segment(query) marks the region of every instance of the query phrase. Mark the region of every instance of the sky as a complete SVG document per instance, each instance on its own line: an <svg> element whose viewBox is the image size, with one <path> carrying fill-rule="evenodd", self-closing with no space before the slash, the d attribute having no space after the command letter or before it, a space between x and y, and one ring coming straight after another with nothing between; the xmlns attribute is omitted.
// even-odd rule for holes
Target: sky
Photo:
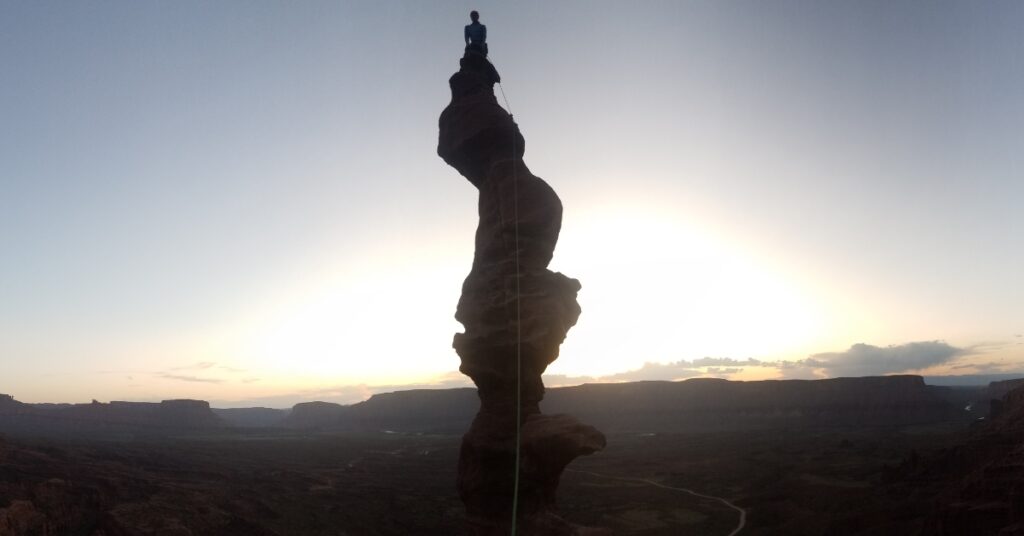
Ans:
<svg viewBox="0 0 1024 536"><path fill-rule="evenodd" d="M1024 372L1024 135L1024 4L1019 2L591 1L532 2L462 1L201 2L189 1L3 2L0 8L0 311L0 390L26 402L200 398L221 406L287 406L303 400L355 402L382 390L467 385L450 340L462 328L453 318L462 280L471 268L477 190L436 156L437 118L450 98L446 79L457 70L469 9L479 10L509 105L526 139L526 163L557 190L565 207L563 230L551 268L581 280L582 314L545 379L550 384L714 376L742 380L906 373L967 374Z"/></svg>

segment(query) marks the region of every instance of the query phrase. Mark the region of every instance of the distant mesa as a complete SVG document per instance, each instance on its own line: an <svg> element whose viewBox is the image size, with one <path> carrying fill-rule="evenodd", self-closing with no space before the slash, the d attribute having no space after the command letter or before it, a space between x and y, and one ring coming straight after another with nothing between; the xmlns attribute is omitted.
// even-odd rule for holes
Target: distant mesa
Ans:
<svg viewBox="0 0 1024 536"><path fill-rule="evenodd" d="M201 428L222 426L223 422L212 412L207 401L182 399L180 400L167 400L157 403L114 401L107 404L96 402L89 404L77 404L55 410L53 416L72 420L101 422L102 423L185 428Z"/></svg>
<svg viewBox="0 0 1024 536"><path fill-rule="evenodd" d="M339 428L342 416L348 411L347 407L334 403L316 401L296 404L292 409L289 415L281 422L282 426L289 428L319 428L326 427Z"/></svg>
<svg viewBox="0 0 1024 536"><path fill-rule="evenodd" d="M375 394L365 401L346 406L324 402L296 403L287 419L282 422L282 426L297 429L319 429L339 431L380 431L387 430L414 433L455 433L463 431L472 419L476 411L472 404L479 400L475 389L467 388L452 389L423 389Z"/></svg>
<svg viewBox="0 0 1024 536"><path fill-rule="evenodd" d="M202 429L222 427L226 424L212 412L208 402L199 400L167 400L157 403L113 401L109 403L92 402L88 404L27 404L19 402L9 395L0 395L0 430L43 434L83 431L114 427L129 428Z"/></svg>
<svg viewBox="0 0 1024 536"><path fill-rule="evenodd" d="M951 401L945 389L925 385L920 376L884 376L817 380L774 380L739 382L715 379L690 379L676 382L653 381L612 384L588 384L572 387L549 388L541 405L546 412L573 414L611 433L682 432L763 429L797 426L832 425L899 425L971 419L963 413L961 400ZM407 433L456 433L470 424L475 415L476 390L469 388L456 389L416 390L377 394L365 401L348 406L320 403L296 405L288 425L295 428L316 428L343 431L373 431L390 430ZM316 411L307 411L303 408L323 408Z"/></svg>
<svg viewBox="0 0 1024 536"><path fill-rule="evenodd" d="M1019 379L1014 379L990 382L987 391L987 395L989 399L1001 399L1009 393L1019 387L1024 386L1024 378L1017 378Z"/></svg>
<svg viewBox="0 0 1024 536"><path fill-rule="evenodd" d="M975 415L964 411L965 404L976 404L986 415L990 398L997 400L997 407L1013 385L1024 386L1024 380L994 382L988 386L967 390L925 385L921 377L908 375L817 380L773 380L740 382L716 379L691 379L680 381L651 381L549 388L541 405L548 414L571 413L611 433L688 432L761 429L822 425L901 425L955 420L969 422ZM16 423L47 423L56 428L131 422L147 428L273 427L306 430L456 434L467 429L476 414L477 391L473 388L422 389L375 394L366 401L348 405L325 402L298 403L291 409L251 408L210 410L206 401L166 401L162 403L113 402L109 404L25 404L8 395L0 395L0 434Z"/></svg>
<svg viewBox="0 0 1024 536"><path fill-rule="evenodd" d="M229 426L240 428L265 428L282 426L291 413L291 409L280 409L261 407L250 407L248 408L215 408L211 410Z"/></svg>
<svg viewBox="0 0 1024 536"><path fill-rule="evenodd" d="M13 395L4 394L0 394L0 415L7 414L16 414L20 412L30 411L30 406L14 399Z"/></svg>
<svg viewBox="0 0 1024 536"><path fill-rule="evenodd" d="M572 412L598 423L604 429L617 432L671 431L692 431L722 429L762 429L782 426L827 424L842 425L899 425L938 421L956 417L959 410L942 396L942 391L926 385L920 376L903 375L815 380L773 380L738 382L719 379L699 378L676 382L638 382L615 384L594 384L550 390L546 403L560 411Z"/></svg>

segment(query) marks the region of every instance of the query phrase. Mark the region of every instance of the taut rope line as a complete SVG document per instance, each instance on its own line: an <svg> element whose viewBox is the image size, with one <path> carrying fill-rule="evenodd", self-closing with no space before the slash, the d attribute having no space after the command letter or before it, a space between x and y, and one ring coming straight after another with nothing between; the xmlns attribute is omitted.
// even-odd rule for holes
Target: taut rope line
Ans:
<svg viewBox="0 0 1024 536"><path fill-rule="evenodd" d="M515 248L514 247L516 308L516 364L515 457L514 468L515 466L511 527L511 536L517 536L517 520L520 473L521 437L521 285L519 234L518 187L516 144L516 129L512 129L512 157L513 191L514 203L513 208ZM507 110L514 124L514 117L503 87L499 80L498 85Z"/></svg>

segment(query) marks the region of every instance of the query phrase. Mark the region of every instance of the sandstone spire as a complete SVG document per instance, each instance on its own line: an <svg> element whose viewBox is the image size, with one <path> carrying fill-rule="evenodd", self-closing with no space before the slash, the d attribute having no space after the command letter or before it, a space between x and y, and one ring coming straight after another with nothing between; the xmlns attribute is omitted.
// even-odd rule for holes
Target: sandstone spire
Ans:
<svg viewBox="0 0 1024 536"><path fill-rule="evenodd" d="M479 217L472 268L465 280L455 316L465 327L465 332L455 335L454 346L461 359L460 370L472 378L478 389L481 407L462 443L458 474L459 493L466 506L472 535L506 535L511 524L516 440L516 416L520 417L519 517L520 534L560 535L605 533L572 525L554 514L556 488L563 469L575 457L602 449L606 442L602 433L566 415L541 415L539 404L545 394L541 374L558 357L559 347L581 312L575 296L580 289L579 281L548 270L561 227L562 204L550 186L530 172L522 160L525 141L512 117L498 104L493 91L499 75L491 63L480 54L468 50L460 63L461 69L449 79L453 99L441 114L438 154L479 190Z"/></svg>

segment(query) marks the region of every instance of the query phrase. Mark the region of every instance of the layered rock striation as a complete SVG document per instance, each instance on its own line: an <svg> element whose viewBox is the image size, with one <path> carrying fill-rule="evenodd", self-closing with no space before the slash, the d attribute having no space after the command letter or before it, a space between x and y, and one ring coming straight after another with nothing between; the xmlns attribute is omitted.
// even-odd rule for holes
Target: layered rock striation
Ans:
<svg viewBox="0 0 1024 536"><path fill-rule="evenodd" d="M581 534L586 532L554 515L556 489L564 467L575 457L600 450L605 444L604 434L565 415L543 416L538 405L545 394L541 374L558 357L559 347L581 312L575 296L581 287L578 281L548 269L560 231L563 205L551 187L530 172L523 161L525 141L512 117L496 101L493 85L500 80L497 71L484 56L468 51L460 62L460 70L449 79L452 100L441 114L438 154L479 190L479 217L472 268L465 280L455 316L465 327L464 333L456 334L453 345L461 359L460 370L476 383L481 406L462 443L458 472L459 493L467 509L471 533L481 535L509 533L515 476L516 418L520 418L519 525L522 534Z"/></svg>

